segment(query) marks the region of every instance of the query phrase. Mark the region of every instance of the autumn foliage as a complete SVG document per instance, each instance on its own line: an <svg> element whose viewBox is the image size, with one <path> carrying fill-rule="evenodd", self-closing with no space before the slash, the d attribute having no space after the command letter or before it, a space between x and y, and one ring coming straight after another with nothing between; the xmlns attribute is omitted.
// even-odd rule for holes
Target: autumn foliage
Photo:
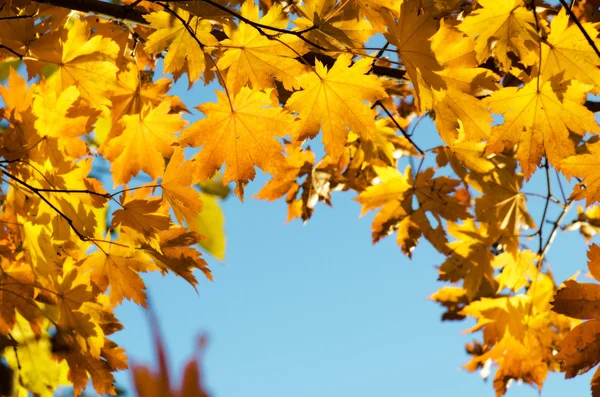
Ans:
<svg viewBox="0 0 600 397"><path fill-rule="evenodd" d="M549 371L563 371L568 378L585 372L600 363L600 284L555 280L545 258L558 232L578 229L587 241L600 230L600 127L593 113L600 110L595 98L600 90L599 1L485 0L188 0L116 0L0 0L0 68L5 81L0 87L0 168L2 205L0 215L0 343L8 366L14 371L14 392L46 393L68 383L78 395L90 381L98 393L115 394L113 373L128 367L126 352L109 338L122 327L112 310L126 299L147 307L143 272L173 272L195 286L199 275L213 279L198 246L221 258L224 243L214 237L222 222L216 198L228 194L226 185L233 182L240 201L257 167L272 177L255 197L265 200L286 200L289 220L309 220L318 202L331 205L333 191L352 191L363 212L376 211L372 226L373 243L393 234L402 253L409 256L424 239L446 259L439 266L439 280L449 283L430 297L445 308L444 320L474 319L467 371L495 366L493 388L502 396L513 378L541 388ZM134 375L170 395L203 396L192 365L181 392L172 392L163 372L156 375L138 368ZM186 103L169 92L174 81L183 79L191 90L211 82L218 86L215 102ZM592 244L588 256L591 275L600 281L600 248ZM423 118L433 119L438 135L421 137L417 127ZM546 185L539 192L525 193L522 188L537 172ZM527 208L533 195L541 202L541 218L535 220ZM592 394L600 397L600 369L592 379ZM576 221L568 223L569 210L581 199ZM183 116L197 112L202 118L191 124ZM39 361L30 363L25 352L34 352Z"/></svg>

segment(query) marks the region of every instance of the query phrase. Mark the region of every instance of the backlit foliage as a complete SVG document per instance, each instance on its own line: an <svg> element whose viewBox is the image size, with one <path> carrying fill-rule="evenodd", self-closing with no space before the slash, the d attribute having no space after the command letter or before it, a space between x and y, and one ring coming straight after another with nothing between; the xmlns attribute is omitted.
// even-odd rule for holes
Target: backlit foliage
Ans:
<svg viewBox="0 0 600 397"><path fill-rule="evenodd" d="M266 200L284 199L288 205L288 220L309 220L319 202L332 205L332 191L352 191L363 212L375 211L372 227L373 243L393 234L402 253L408 256L425 240L445 258L439 266L439 280L449 283L430 297L444 307L443 320L475 319L467 371L495 368L493 386L498 397L517 379L541 389L549 371L561 371L573 378L600 363L600 286L553 279L546 257L558 232L579 229L587 241L600 232L600 146L596 96L600 91L599 1L487 0L115 0L0 0L0 118L0 250L0 344L7 364L14 372L14 393L51 394L58 385L71 384L78 395L90 381L98 393L115 394L113 372L127 368L126 352L109 338L122 326L112 310L126 299L147 307L143 272L173 272L195 286L199 274L213 280L198 246L223 259L222 217L217 199L226 196L231 181L240 200L257 167L271 176L255 197ZM204 395L192 363L181 390L175 393L164 376L136 369L138 387L158 382L143 395ZM192 90L211 83L218 87L215 102L185 103L169 91L179 78ZM591 274L600 281L600 249L594 245L589 252ZM586 200L575 221L565 220L574 201ZM418 123L429 118L438 132L423 137ZM536 173L541 181L537 193L522 190ZM600 396L599 371L592 380L592 395ZM530 215L531 199L537 199L540 210ZM192 113L202 116L192 124L183 117Z"/></svg>

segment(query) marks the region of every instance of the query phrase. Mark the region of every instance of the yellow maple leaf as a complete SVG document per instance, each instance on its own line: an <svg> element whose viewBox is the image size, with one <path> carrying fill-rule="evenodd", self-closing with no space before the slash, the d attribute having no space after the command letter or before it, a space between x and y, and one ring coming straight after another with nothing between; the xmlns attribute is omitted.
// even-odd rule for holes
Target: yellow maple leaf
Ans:
<svg viewBox="0 0 600 397"><path fill-rule="evenodd" d="M540 61L542 78L548 79L560 74L565 80L574 79L585 84L593 85L595 90L600 89L600 60L579 28L574 24L569 24L569 17L562 8L557 16L552 17L551 29L546 42L542 42L542 52ZM600 46L600 40L597 39L598 31L594 23L583 22L582 26L592 39L598 49Z"/></svg>
<svg viewBox="0 0 600 397"><path fill-rule="evenodd" d="M58 70L50 76L49 80L57 85L59 91L65 90L69 87L74 85L79 91L81 95L91 106L100 109L111 105L111 102L106 95L115 85L118 68L116 64L116 60L119 47L114 41L109 38L96 35L91 37L90 29L85 22L75 18L71 27L62 31L62 36L59 42L59 48L56 48L43 37L32 44L30 51L39 60L55 64ZM54 40L53 35L47 35L47 40Z"/></svg>
<svg viewBox="0 0 600 397"><path fill-rule="evenodd" d="M37 88L33 96L33 104L32 108L34 115L38 118L35 122L35 127L39 135L43 138L47 137L54 138L71 138L83 135L91 131L91 125L88 124L89 117L84 115L71 117L68 111L72 110L77 114L75 103L80 96L80 92L75 86L71 86L60 92L53 85L42 82Z"/></svg>
<svg viewBox="0 0 600 397"><path fill-rule="evenodd" d="M470 362L464 366L472 372L489 360L499 367L495 374L494 385L498 397L505 395L510 379L521 379L526 382L541 387L549 369L556 368L557 359L553 350L570 326L566 317L557 315L549 310L555 287L551 278L547 275L539 273L530 284L527 294L489 298L482 298L469 304L460 313L477 319L477 324L465 332L472 333L482 330L484 350L478 354L474 354Z"/></svg>
<svg viewBox="0 0 600 397"><path fill-rule="evenodd" d="M17 73L11 65L8 77L8 87L0 86L0 95L4 103L3 116L7 119L13 119L20 122L24 120L22 115L32 104L33 87L28 87L26 80Z"/></svg>
<svg viewBox="0 0 600 397"><path fill-rule="evenodd" d="M118 82L114 90L111 98L112 102L111 115L113 121L116 125L124 115L137 114L143 110L144 105L151 104L156 107L162 102L169 102L172 109L187 111L185 107L181 102L178 97L166 95L171 87L171 80L164 78L152 81L152 75L143 70L139 70L134 63L127 64L127 69L121 71L118 76Z"/></svg>
<svg viewBox="0 0 600 397"><path fill-rule="evenodd" d="M268 172L276 171L283 162L283 146L274 138L285 136L292 128L293 116L271 106L272 102L268 94L244 87L230 100L225 92L217 92L218 103L206 103L197 107L208 117L198 121L184 131L180 142L203 147L194 158L196 166L195 176L201 180L208 180L225 162L226 168L223 177L224 184L236 180L236 194L242 199L245 185L255 177L254 165Z"/></svg>
<svg viewBox="0 0 600 397"><path fill-rule="evenodd" d="M163 102L153 109L151 105L146 106L140 114L128 115L123 116L121 121L125 128L121 135L109 140L102 149L103 156L112 161L111 169L115 186L128 183L130 179L142 170L155 179L163 175L165 167L164 158L172 156L173 150L172 144L176 142L177 138L175 134L183 128L187 123L179 114L171 114L169 102Z"/></svg>
<svg viewBox="0 0 600 397"><path fill-rule="evenodd" d="M583 178L582 182L576 185L570 198L577 200L586 198L586 207L591 204L600 200L600 143L586 145L590 153L578 154L563 159L560 165L560 170L569 177L573 177Z"/></svg>
<svg viewBox="0 0 600 397"><path fill-rule="evenodd" d="M523 0L479 0L478 3L482 8L477 9L464 19L458 28L475 39L478 63L483 63L492 55L496 57L505 70L510 69L512 62L508 54L512 52L523 59L527 57L529 51L535 51L538 47L538 36L534 27L535 22L533 14L523 6Z"/></svg>
<svg viewBox="0 0 600 397"><path fill-rule="evenodd" d="M197 281L191 270L197 269L201 270L206 277L212 281L212 275L205 260L201 256L199 252L191 246L200 242L203 238L199 233L187 231L184 227L174 226L166 230L161 231L158 237L160 244L159 249L147 246L143 246L147 253L154 261L156 265L160 268L161 272L166 273L169 269L187 281L195 288Z"/></svg>
<svg viewBox="0 0 600 397"><path fill-rule="evenodd" d="M356 199L362 206L362 213L381 207L373 220L372 229L373 242L377 242L394 230L398 230L397 240L404 253L410 256L422 234L442 253L449 253L445 233L441 225L441 217L453 221L468 218L468 214L457 198L451 195L459 182L444 176L433 178L434 170L430 168L417 175L413 180L411 167L406 168L404 175L392 167L373 167L381 183L367 187ZM427 211L438 220L438 225L434 228L426 215ZM413 205L414 198L419 203L419 207L414 210Z"/></svg>
<svg viewBox="0 0 600 397"><path fill-rule="evenodd" d="M39 323L41 312L34 300L34 274L30 266L19 264L15 262L11 263L7 260L3 260L1 264L1 269L0 282L3 286L0 292L0 331L6 334L10 333L17 323L17 312L22 315L21 319L26 319L35 332L39 334L40 328Z"/></svg>
<svg viewBox="0 0 600 397"><path fill-rule="evenodd" d="M360 15L358 7L350 2L339 2L335 0L306 0L294 7L300 16L292 21L301 30L309 30L302 35L313 43L326 48L332 47L341 49L350 48L352 49L361 47L363 43L367 41L374 31L370 23Z"/></svg>
<svg viewBox="0 0 600 397"><path fill-rule="evenodd" d="M368 105L363 101L372 101L384 97L385 93L380 82L376 76L365 74L371 69L371 59L364 58L351 65L352 54L342 54L338 58L329 72L317 59L315 70L300 77L300 83L303 90L294 93L285 104L288 109L298 112L300 120L296 124L293 135L296 139L300 140L308 136L313 138L321 127L323 132L323 141L328 155L336 162L341 156L347 141L348 128L366 140L373 140L377 134L373 114Z"/></svg>
<svg viewBox="0 0 600 397"><path fill-rule="evenodd" d="M145 284L138 273L156 269L151 263L150 263L133 248L128 246L129 242L125 240L119 240L114 244L110 244L108 248L102 243L103 251L96 251L86 258L80 267L90 272L90 280L101 292L105 292L110 287L109 295L111 304L115 306L123 302L123 298L129 299L138 304L146 307L146 301Z"/></svg>
<svg viewBox="0 0 600 397"><path fill-rule="evenodd" d="M493 263L494 268L502 268L501 273L495 278L498 282L498 292L507 287L512 292L516 292L528 285L528 279L533 279L538 273L536 260L539 258L535 253L529 250L519 251L514 255L508 252L504 252L494 258Z"/></svg>
<svg viewBox="0 0 600 397"><path fill-rule="evenodd" d="M574 132L583 136L586 132L600 132L600 128L594 118L594 114L582 105L590 87L573 80L568 83L555 80L543 82L535 78L521 88L507 87L495 92L484 100L493 113L498 113L504 115L504 123L494 127L486 149L487 153L499 153L518 144L516 156L527 179L529 179L544 155L553 166L558 167L561 160L575 153L575 147L569 136L569 132Z"/></svg>
<svg viewBox="0 0 600 397"><path fill-rule="evenodd" d="M149 36L143 48L150 54L158 54L168 48L164 63L164 73L172 73L179 76L184 69L188 74L188 80L190 86L200 78L205 68L205 53L196 40L199 40L202 46L215 46L219 43L211 33L212 26L209 20L197 18L181 8L175 11L181 20L170 13L162 11L143 16L156 31Z"/></svg>
<svg viewBox="0 0 600 397"><path fill-rule="evenodd" d="M493 279L494 274L491 264L493 256L490 250L490 245L494 242L493 237L489 235L486 224L476 225L472 219L466 219L461 226L450 222L447 228L449 234L457 240L449 243L450 253L447 259L439 268L439 280L455 282L463 280L463 288L468 299L472 300L477 294L483 281L487 279L488 285Z"/></svg>
<svg viewBox="0 0 600 397"><path fill-rule="evenodd" d="M470 171L484 174L494 169L494 163L484 156L486 142L477 142L469 139L465 136L465 132L462 126L462 122L458 121L459 126L458 133L458 138L454 143L449 146L443 146L436 149L438 155L436 159L438 166L444 166L449 163L454 172L462 179L466 178Z"/></svg>
<svg viewBox="0 0 600 397"><path fill-rule="evenodd" d="M433 105L433 100L430 89L440 90L447 86L439 74L443 69L436 57L431 47L431 41L438 28L438 23L427 14L409 6L407 2L403 2L397 15L390 14L386 16L388 31L385 35L386 39L397 48L398 54L416 91L416 101L421 110L430 109Z"/></svg>
<svg viewBox="0 0 600 397"><path fill-rule="evenodd" d="M250 82L254 89L261 90L276 87L273 77L282 82L286 90L291 91L300 87L297 78L305 71L306 66L294 59L306 53L305 43L295 36L283 35L276 39L264 37L257 29L241 21L237 29L231 29L225 25L225 32L229 38L220 43L225 52L218 62L218 67L222 70L227 70L226 80L228 89L236 93L246 84ZM259 20L259 9L253 2L247 1L241 6L241 13L244 17L261 24L282 29L286 27L288 23L287 17L282 13L281 5L275 5ZM269 34L269 30L264 30Z"/></svg>
<svg viewBox="0 0 600 397"><path fill-rule="evenodd" d="M196 230L196 217L202 210L202 201L199 192L192 188L192 163L184 160L183 148L176 148L170 160L161 183L162 193L163 200L167 202L173 210L176 218L179 223L183 226L184 219L190 229Z"/></svg>
<svg viewBox="0 0 600 397"><path fill-rule="evenodd" d="M89 281L89 277L81 272L75 267L67 271L65 267L65 274L59 280L55 280L56 299L56 303L59 310L57 326L65 330L75 331L79 337L88 338L97 336L97 326L92 322L89 314L85 313L81 310L83 304L93 299L93 295Z"/></svg>
<svg viewBox="0 0 600 397"><path fill-rule="evenodd" d="M127 228L132 231L134 237L160 251L159 245L158 236L159 231L168 229L170 224L170 217L159 211L161 203L159 199L148 200L144 199L122 196L121 197L121 204L122 208L117 210L113 213L112 226L114 228L120 225Z"/></svg>
<svg viewBox="0 0 600 397"><path fill-rule="evenodd" d="M480 141L488 138L492 130L491 123L493 119L491 115L482 102L473 96L454 89L440 91L434 91L435 102L433 108L435 115L436 126L441 138L449 145L454 145L459 137L459 131L463 131L462 140Z"/></svg>
<svg viewBox="0 0 600 397"><path fill-rule="evenodd" d="M491 172L482 176L472 172L466 177L471 186L483 194L475 199L475 212L477 220L488 223L490 233L494 239L500 239L501 243L506 245L509 252L516 253L519 241L518 236L522 228L535 228L535 224L527 209L525 195L520 192L523 180L523 175L514 173L514 168L501 163L502 168L497 167Z"/></svg>
<svg viewBox="0 0 600 397"><path fill-rule="evenodd" d="M3 355L11 367L17 374L19 381L18 388L22 388L19 394L12 394L16 396L28 395L24 389L41 397L52 397L58 386L69 386L70 383L67 378L68 366L65 361L58 362L52 355L52 339L48 332L51 328L48 320L43 321L41 333L33 329L22 317L18 315L16 327L11 331L11 336L18 343L14 349L5 349Z"/></svg>
<svg viewBox="0 0 600 397"><path fill-rule="evenodd" d="M87 178L92 169L92 158L69 165L67 169L55 169L51 162L47 162L44 168L38 168L39 172L43 172L44 178L28 180L30 185L51 191L43 193L46 200L36 198L37 210L30 222L43 225L50 231L54 240L68 240L74 236L73 229L77 230L79 238L83 236L90 238L95 236L98 223L93 209L102 207L106 201L106 198L89 194L69 194L64 192L70 190L96 191L100 193L106 193L100 188L95 190L93 178ZM68 219L57 213L56 209L60 210ZM50 190L64 190L55 193ZM57 152L56 157L61 155Z"/></svg>

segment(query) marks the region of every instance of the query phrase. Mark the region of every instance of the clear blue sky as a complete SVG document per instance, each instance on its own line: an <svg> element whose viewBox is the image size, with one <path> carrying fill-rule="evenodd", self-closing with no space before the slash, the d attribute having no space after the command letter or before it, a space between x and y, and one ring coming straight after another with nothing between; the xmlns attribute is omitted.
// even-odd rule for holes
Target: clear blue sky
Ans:
<svg viewBox="0 0 600 397"><path fill-rule="evenodd" d="M461 396L494 396L491 377L486 383L476 374L470 374L460 368L468 359L463 345L474 337L460 333L474 322L440 322L441 308L426 298L444 284L437 282L436 268L444 259L425 241L421 242L411 261L403 255L392 236L373 247L370 234L371 214L359 219L360 208L349 192L333 194L334 208L318 205L313 218L305 225L297 221L284 225L286 210L284 201L269 203L250 198L269 179L260 175L247 188L246 201L242 204L234 196L225 201L223 206L226 216L227 251L224 265L207 256L216 281L210 283L199 274L198 294L184 280L152 274L145 277L167 346L173 377L179 380L182 367L192 351L199 334L206 333L210 340L203 360L206 385L213 397L270 397ZM126 329L114 335L114 340L126 349L133 362L155 363L154 348L143 309L127 303L116 311ZM576 271L586 269L586 245L577 233L560 233L548 257L558 281L570 276ZM566 381L561 374L551 374L542 393L544 397L571 395L588 397L590 374ZM180 82L174 91L191 107L214 98L212 88L196 87L188 94ZM423 122L417 131L417 140L427 149L436 133L430 122ZM514 383L508 391L508 397L535 397L537 392L527 385ZM529 207L539 223L543 201L530 197ZM526 190L533 191L543 186L537 173ZM130 389L129 373L118 374L118 382ZM572 220L576 213L572 210L566 220ZM557 214L550 212L549 219L553 220ZM199 118L197 110L191 120Z"/></svg>

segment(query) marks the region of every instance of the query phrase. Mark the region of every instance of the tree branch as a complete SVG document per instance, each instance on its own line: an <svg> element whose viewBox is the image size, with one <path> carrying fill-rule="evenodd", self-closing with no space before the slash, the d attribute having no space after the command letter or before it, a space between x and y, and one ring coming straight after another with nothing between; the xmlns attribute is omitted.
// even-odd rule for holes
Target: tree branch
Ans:
<svg viewBox="0 0 600 397"><path fill-rule="evenodd" d="M35 2L78 11L88 13L98 14L122 20L144 25L148 25L148 23L143 17L145 13L130 6L122 5L96 0L35 0Z"/></svg>

